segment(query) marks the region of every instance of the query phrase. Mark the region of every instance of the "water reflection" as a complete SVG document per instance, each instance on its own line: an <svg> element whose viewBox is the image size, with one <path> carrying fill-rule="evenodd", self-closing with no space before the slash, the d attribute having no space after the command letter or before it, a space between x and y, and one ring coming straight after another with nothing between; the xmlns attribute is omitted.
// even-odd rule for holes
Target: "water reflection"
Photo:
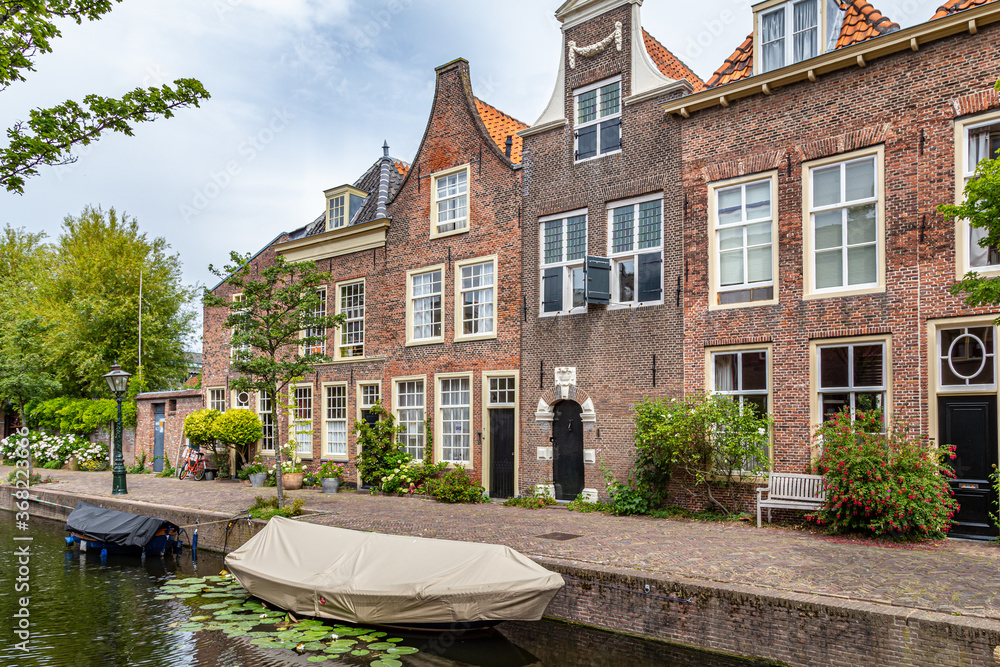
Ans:
<svg viewBox="0 0 1000 667"><path fill-rule="evenodd" d="M18 597L30 596L31 641L28 654L16 649L9 625L0 652L0 664L28 667L55 667L140 665L155 667L207 665L226 667L277 667L285 665L365 665L371 661L344 655L330 655L327 661L318 663L288 650L268 649L251 644L250 637L229 637L218 631L171 634L170 623L183 623L202 612L190 601L178 599L155 600L164 584L174 579L218 574L223 567L221 556L203 550L195 564L186 550L180 557L109 557L103 562L97 554L65 550L63 524L37 519L31 520L30 592L15 592L16 571L13 515L0 512L0 616L9 620L18 608ZM395 658L403 665L415 667L509 667L585 665L637 666L642 665L725 667L750 664L558 623L506 623L488 632L445 632L427 636L391 632L404 640L398 646L411 646L420 652Z"/></svg>

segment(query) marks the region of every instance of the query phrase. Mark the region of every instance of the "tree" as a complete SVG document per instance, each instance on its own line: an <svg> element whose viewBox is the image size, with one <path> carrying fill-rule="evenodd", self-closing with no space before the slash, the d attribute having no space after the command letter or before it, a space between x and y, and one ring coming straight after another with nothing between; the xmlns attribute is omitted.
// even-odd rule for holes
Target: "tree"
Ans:
<svg viewBox="0 0 1000 667"><path fill-rule="evenodd" d="M131 384L157 390L177 387L188 377L184 350L186 339L191 335L195 315L190 303L196 292L182 283L180 257L169 253L169 246L162 237L151 239L140 229L137 220L115 210L86 207L78 217L67 216L53 252L53 267L50 276L39 277L43 305L57 323L51 338L51 365L68 395L86 397L105 394L107 390L102 376L115 361L135 376ZM140 274L142 282L142 318L141 369L139 363Z"/></svg>
<svg viewBox="0 0 1000 667"><path fill-rule="evenodd" d="M210 265L210 270L242 297L239 301L228 300L205 291L203 302L208 308L228 308L228 315L223 325L231 330L231 345L233 352L230 369L240 375L230 382L231 389L256 392L278 399L296 379L306 376L319 364L329 361L327 356L305 352L326 344L326 331L341 325L344 315L328 315L318 291L328 281L329 275L318 271L314 262L291 263L279 255L269 267L252 264L250 256L232 252L229 265L220 270ZM277 456L277 484L279 507L284 504L281 470L282 456L279 449ZM270 403L274 418L274 406L278 401L273 399Z"/></svg>
<svg viewBox="0 0 1000 667"><path fill-rule="evenodd" d="M972 227L986 230L986 235L979 242L982 247L1000 247L1000 159L986 159L979 162L973 179L969 181L964 190L964 200L958 205L942 205L937 208L946 218L964 220ZM964 293L966 304L973 307L990 305L1000 303L1000 280L993 278L986 278L974 272L968 272L961 281L952 286L951 291L956 296Z"/></svg>
<svg viewBox="0 0 1000 667"><path fill-rule="evenodd" d="M238 455L246 463L247 457L245 452L241 450L258 441L262 436L262 425L258 416L249 410L239 409L232 409L223 413L216 419L214 426L216 439L234 452L235 456L230 458L234 463Z"/></svg>
<svg viewBox="0 0 1000 667"><path fill-rule="evenodd" d="M7 191L23 194L25 179L37 174L39 167L68 164L77 160L72 154L73 147L88 145L106 132L118 132L131 137L135 124L173 116L175 110L198 105L211 96L196 79L183 78L175 81L173 86L138 88L117 99L95 95L87 95L81 104L71 100L51 108L30 110L28 121L19 121L7 131L8 146L0 150L0 183ZM34 58L52 51L51 42L62 34L55 20L95 21L111 11L118 0L0 0L0 91L17 82L25 80L25 73L34 70Z"/></svg>
<svg viewBox="0 0 1000 667"><path fill-rule="evenodd" d="M41 341L48 327L37 317L18 321L5 323L0 329L0 399L15 406L19 412L22 426L27 426L26 405L29 401L45 399L59 389L59 384L45 368L41 348ZM31 457L29 452L28 470L29 478L31 473Z"/></svg>

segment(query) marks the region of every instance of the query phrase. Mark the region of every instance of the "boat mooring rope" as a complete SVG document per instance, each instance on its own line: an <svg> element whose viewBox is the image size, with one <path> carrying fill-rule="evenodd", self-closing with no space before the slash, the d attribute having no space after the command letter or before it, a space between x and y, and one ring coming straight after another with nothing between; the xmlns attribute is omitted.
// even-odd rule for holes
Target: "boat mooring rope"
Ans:
<svg viewBox="0 0 1000 667"><path fill-rule="evenodd" d="M49 501L44 500L34 496L29 496L29 500L42 504L58 507L71 510L75 509L74 507L63 505Z"/></svg>

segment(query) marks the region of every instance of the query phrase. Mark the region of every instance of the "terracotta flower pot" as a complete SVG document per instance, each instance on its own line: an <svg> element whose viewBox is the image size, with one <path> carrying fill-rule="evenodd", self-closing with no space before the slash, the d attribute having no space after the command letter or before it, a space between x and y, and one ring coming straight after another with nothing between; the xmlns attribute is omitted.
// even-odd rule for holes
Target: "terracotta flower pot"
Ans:
<svg viewBox="0 0 1000 667"><path fill-rule="evenodd" d="M297 473L282 473L282 485L285 490L297 490L302 488L303 484L304 472Z"/></svg>

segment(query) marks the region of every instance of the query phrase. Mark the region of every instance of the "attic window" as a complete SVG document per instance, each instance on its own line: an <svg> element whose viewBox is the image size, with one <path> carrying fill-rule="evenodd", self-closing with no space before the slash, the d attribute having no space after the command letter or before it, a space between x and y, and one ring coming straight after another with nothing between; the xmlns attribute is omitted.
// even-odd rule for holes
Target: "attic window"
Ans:
<svg viewBox="0 0 1000 667"><path fill-rule="evenodd" d="M341 186L341 187L326 191L327 205L326 217L327 221L327 230L331 231L349 226L355 215L364 203L366 193L350 186Z"/></svg>
<svg viewBox="0 0 1000 667"><path fill-rule="evenodd" d="M617 78L596 83L574 91L575 121L575 160L581 161L621 151L621 78Z"/></svg>

